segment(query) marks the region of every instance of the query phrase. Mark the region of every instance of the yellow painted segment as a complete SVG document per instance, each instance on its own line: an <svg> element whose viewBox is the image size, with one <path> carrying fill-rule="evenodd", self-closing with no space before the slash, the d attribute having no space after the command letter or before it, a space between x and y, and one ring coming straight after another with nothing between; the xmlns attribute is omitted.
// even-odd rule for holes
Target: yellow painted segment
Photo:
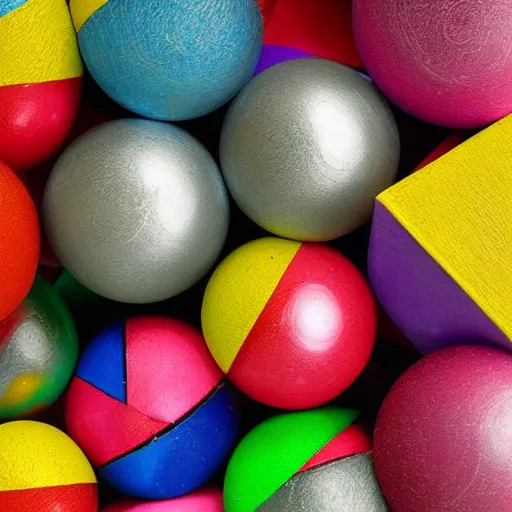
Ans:
<svg viewBox="0 0 512 512"><path fill-rule="evenodd" d="M66 0L29 0L4 16L0 17L0 86L36 83L79 77L83 72L76 36L71 19Z"/></svg>
<svg viewBox="0 0 512 512"><path fill-rule="evenodd" d="M228 372L239 350L277 286L281 278L301 246L299 242L269 237L250 242L240 247L223 260L210 279L205 292L201 311L203 333L211 353L223 371Z"/></svg>
<svg viewBox="0 0 512 512"><path fill-rule="evenodd" d="M512 339L512 140L512 114L478 134L439 159L384 192L377 198L398 221L507 336Z"/></svg>
<svg viewBox="0 0 512 512"><path fill-rule="evenodd" d="M0 425L0 491L29 489L34 488L87 483L96 483L96 478L92 469L85 456L80 449L66 434L52 426L43 423L31 421L15 421Z"/></svg>
<svg viewBox="0 0 512 512"><path fill-rule="evenodd" d="M70 8L72 17L76 32L78 33L86 21L99 9L110 0L70 0Z"/></svg>
<svg viewBox="0 0 512 512"><path fill-rule="evenodd" d="M0 407L10 406L22 404L31 399L38 390L42 382L42 377L38 374L32 374L28 373L15 376L8 385L4 394L0 398Z"/></svg>

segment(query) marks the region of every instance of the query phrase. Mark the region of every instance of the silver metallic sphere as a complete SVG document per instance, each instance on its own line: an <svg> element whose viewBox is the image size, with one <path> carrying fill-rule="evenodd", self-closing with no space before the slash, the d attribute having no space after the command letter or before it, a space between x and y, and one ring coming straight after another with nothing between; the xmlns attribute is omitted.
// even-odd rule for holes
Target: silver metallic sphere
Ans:
<svg viewBox="0 0 512 512"><path fill-rule="evenodd" d="M180 293L193 285L205 275L217 259L226 237L229 221L229 208L227 194L218 168L211 155L197 140L180 128L170 124L138 119L125 119L104 124L91 130L80 137L66 149L53 168L45 191L43 214L49 240L59 260L79 281L99 295L125 303L149 303L164 300Z"/></svg>
<svg viewBox="0 0 512 512"><path fill-rule="evenodd" d="M333 62L315 58L287 61L268 69L250 81L233 102L225 118L221 140L221 167L229 189L240 208L255 222L273 234L293 239L309 241L327 241L349 233L371 218L375 196L393 183L398 169L400 147L397 126L388 104L372 83L353 70Z"/></svg>

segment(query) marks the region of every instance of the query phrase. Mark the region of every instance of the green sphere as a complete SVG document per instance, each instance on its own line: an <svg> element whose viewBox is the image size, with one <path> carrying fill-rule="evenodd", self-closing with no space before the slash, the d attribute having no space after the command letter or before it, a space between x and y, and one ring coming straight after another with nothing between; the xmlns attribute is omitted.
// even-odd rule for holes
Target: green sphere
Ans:
<svg viewBox="0 0 512 512"><path fill-rule="evenodd" d="M37 276L30 293L17 310L0 323L0 420L7 420L31 416L52 405L64 391L69 382L78 359L78 339L74 323L69 310L56 291L42 277Z"/></svg>

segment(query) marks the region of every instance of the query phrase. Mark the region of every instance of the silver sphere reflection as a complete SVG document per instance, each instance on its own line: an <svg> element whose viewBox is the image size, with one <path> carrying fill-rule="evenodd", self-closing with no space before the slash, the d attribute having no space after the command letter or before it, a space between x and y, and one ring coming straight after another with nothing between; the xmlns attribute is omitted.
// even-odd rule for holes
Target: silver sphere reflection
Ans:
<svg viewBox="0 0 512 512"><path fill-rule="evenodd" d="M210 154L197 140L180 128L166 123L137 119L125 119L104 124L91 130L80 137L65 150L53 169L45 192L43 212L48 237L60 261L78 280L97 294L118 301L130 303L148 303L167 299L189 288L205 275L214 263L224 243L229 223L229 208L227 194L218 168Z"/></svg>
<svg viewBox="0 0 512 512"><path fill-rule="evenodd" d="M372 83L350 68L323 59L302 59L282 63L266 70L248 83L232 104L225 118L221 140L221 166L229 189L240 208L255 222L273 234L293 239L309 241L327 241L349 233L370 219L375 197L393 183L398 169L400 147L397 126L387 102Z"/></svg>

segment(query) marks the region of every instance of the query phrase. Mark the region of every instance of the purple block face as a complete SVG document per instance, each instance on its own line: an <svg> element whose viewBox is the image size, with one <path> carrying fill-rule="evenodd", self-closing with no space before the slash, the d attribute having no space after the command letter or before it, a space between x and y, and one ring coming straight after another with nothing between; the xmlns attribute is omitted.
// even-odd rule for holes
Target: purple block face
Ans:
<svg viewBox="0 0 512 512"><path fill-rule="evenodd" d="M314 57L313 55L304 51L296 49L280 46L267 44L263 46L262 52L254 74L254 76L273 66L286 61Z"/></svg>
<svg viewBox="0 0 512 512"><path fill-rule="evenodd" d="M495 345L512 352L512 343L506 336L486 315L446 272L441 268L396 220L382 204L376 202L368 257L368 270L370 282L377 299L398 327L420 352L426 354L449 346L475 344Z"/></svg>

